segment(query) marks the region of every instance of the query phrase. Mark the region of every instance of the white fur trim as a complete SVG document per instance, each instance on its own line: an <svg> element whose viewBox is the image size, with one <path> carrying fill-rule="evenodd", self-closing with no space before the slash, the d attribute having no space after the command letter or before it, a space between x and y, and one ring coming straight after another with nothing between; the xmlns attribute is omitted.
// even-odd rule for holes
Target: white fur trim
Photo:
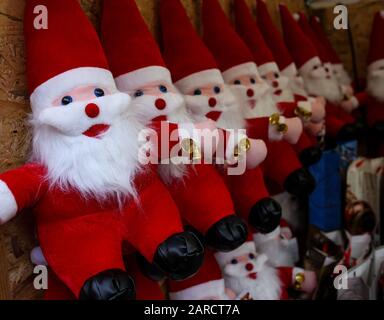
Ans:
<svg viewBox="0 0 384 320"><path fill-rule="evenodd" d="M306 111L311 112L312 110L312 106L310 101L308 100L304 101L299 101L297 105L301 108L305 110Z"/></svg>
<svg viewBox="0 0 384 320"><path fill-rule="evenodd" d="M353 105L354 109L358 108L360 103L359 103L358 99L354 96L352 98L351 96L352 107Z"/></svg>
<svg viewBox="0 0 384 320"><path fill-rule="evenodd" d="M318 64L321 64L321 61L319 57L318 56L314 56L316 57L313 57L303 64L299 69L300 74L304 75L311 71L314 66Z"/></svg>
<svg viewBox="0 0 384 320"><path fill-rule="evenodd" d="M215 256L217 261L221 268L222 269L228 264L232 261L231 260L237 257L245 254L254 253L256 252L255 243L252 241L250 241L243 244L243 245L236 249L230 252L219 252L215 253Z"/></svg>
<svg viewBox="0 0 384 320"><path fill-rule="evenodd" d="M218 279L220 280L215 280L197 285L183 290L178 292L170 292L170 300L200 300L204 298L222 296L225 291L224 279Z"/></svg>
<svg viewBox="0 0 384 320"><path fill-rule="evenodd" d="M296 267L295 266L292 270L292 284L296 283L295 282L295 279L296 275L300 273L304 273L304 269Z"/></svg>
<svg viewBox="0 0 384 320"><path fill-rule="evenodd" d="M52 101L53 101L61 95L75 88L88 85L101 86L109 89L113 93L117 92L112 73L108 70L100 68L90 67L83 67L69 70L54 77L37 87L31 95L30 100L32 109L35 114L40 112L44 109L51 106Z"/></svg>
<svg viewBox="0 0 384 320"><path fill-rule="evenodd" d="M257 233L254 234L254 240L257 246L258 243L259 244L275 239L280 235L281 229L279 225L276 229L271 232L267 234Z"/></svg>
<svg viewBox="0 0 384 320"><path fill-rule="evenodd" d="M172 83L172 80L170 72L167 68L160 66L151 66L143 68L125 74L117 77L115 79L117 87L120 91L131 93L133 93L132 91L136 90L142 86L159 81L165 81L168 83Z"/></svg>
<svg viewBox="0 0 384 320"><path fill-rule="evenodd" d="M5 223L12 219L16 214L18 210L17 204L15 199L12 193L6 184L6 183L0 180L0 204L1 202L0 209L0 225Z"/></svg>
<svg viewBox="0 0 384 320"><path fill-rule="evenodd" d="M223 78L226 83L230 83L237 79L238 77L247 76L247 75L251 76L255 76L259 75L259 73L256 64L253 62L249 62L239 65L235 66L229 69L222 73Z"/></svg>
<svg viewBox="0 0 384 320"><path fill-rule="evenodd" d="M383 59L377 60L371 63L368 67L368 73L370 73L374 71L379 69L380 67L384 66L384 57Z"/></svg>
<svg viewBox="0 0 384 320"><path fill-rule="evenodd" d="M284 135L284 134L277 131L275 126L274 126L270 124L269 127L268 132L268 136L270 141L279 141L283 139ZM286 119L284 116L280 116L280 123L284 124L286 123Z"/></svg>
<svg viewBox="0 0 384 320"><path fill-rule="evenodd" d="M300 19L300 15L297 13L293 13L292 15L295 21L299 21Z"/></svg>
<svg viewBox="0 0 384 320"><path fill-rule="evenodd" d="M266 75L267 73L274 72L272 73L277 72L279 73L280 71L277 64L274 62L269 62L262 65L260 65L257 67L260 74L262 75Z"/></svg>
<svg viewBox="0 0 384 320"><path fill-rule="evenodd" d="M281 71L281 74L291 79L292 78L296 77L298 73L298 71L296 67L295 63L291 63L291 64L286 67L286 68Z"/></svg>
<svg viewBox="0 0 384 320"><path fill-rule="evenodd" d="M197 88L215 84L224 84L223 77L218 69L210 69L195 73L177 81L174 85L184 94L191 94L191 91Z"/></svg>

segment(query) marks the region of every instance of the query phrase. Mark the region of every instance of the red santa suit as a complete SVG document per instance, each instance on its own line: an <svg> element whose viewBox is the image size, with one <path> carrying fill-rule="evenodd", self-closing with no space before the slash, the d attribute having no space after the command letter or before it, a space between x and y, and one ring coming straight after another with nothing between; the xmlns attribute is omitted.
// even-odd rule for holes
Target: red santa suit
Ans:
<svg viewBox="0 0 384 320"><path fill-rule="evenodd" d="M187 133L194 127L191 117L187 114L183 99L172 83L171 75L163 60L159 49L139 11L134 0L111 0L104 2L104 6L102 22L102 33L105 50L119 90L128 93L133 96L132 111L139 115L151 128L155 129L159 138L159 149L161 150L164 146L178 130L184 129ZM213 227L222 220L234 215L235 209L229 192L221 177L211 164L182 164L178 165L171 162L170 164L162 164L159 169L168 189L177 205L184 221L205 235ZM246 233L238 238L231 244L224 244L231 248L241 244ZM181 137L169 145L169 150L173 149L175 145L185 139L181 133L177 135ZM163 126L170 124L169 136L162 137L164 133ZM167 160L172 156L167 152ZM198 148L200 144L196 142Z"/></svg>
<svg viewBox="0 0 384 320"><path fill-rule="evenodd" d="M259 89L256 83L260 78L252 54L231 26L220 5L217 1L204 1L202 9L202 20L204 32L203 40L214 56L225 81L236 93L242 104L242 109L245 116L247 127L247 133L250 137L262 139L267 142L268 154L266 159L263 163L263 170L266 176L270 178L280 186L279 193L285 189L292 189L287 187L287 180L295 174L306 176L302 179L308 188L300 188L300 182L294 183L298 190L292 192L302 195L313 190L313 179L310 175L302 166L295 152L291 146L281 139L285 138L284 133L277 129L282 126L288 129L285 135L290 135L290 129L294 131L293 138L289 143L296 144L302 132L302 125L300 119L289 119L278 115L279 126L274 126L271 117L271 113L259 109L256 100L251 104ZM248 116L252 111L261 115L253 117ZM241 83L240 78L246 79L248 83ZM229 122L219 118L218 122ZM285 161L281 161L284 157Z"/></svg>
<svg viewBox="0 0 384 320"><path fill-rule="evenodd" d="M323 86L328 85L327 91L323 95L327 99L326 112L326 127L327 135L333 138L337 138L341 131L348 126L351 132L355 121L353 117L342 109L339 105L343 97L339 86L336 79L333 78L328 67L324 66L320 58L321 53L315 46L312 38L317 36L309 37L301 30L299 25L294 19L285 5L280 5L280 14L283 27L284 40L299 70L299 72L303 77L306 88L310 94L319 95L319 84L311 82L321 79ZM309 26L309 30L305 29L307 33L312 32ZM332 90L332 95L328 93Z"/></svg>
<svg viewBox="0 0 384 320"><path fill-rule="evenodd" d="M136 138L141 126L133 117L125 115L130 102L129 95L118 92L96 33L76 1L27 0L24 23L27 48L27 72L34 128L33 145L33 162L0 175L0 223L4 223L25 209L32 209L36 217L38 237L45 257L52 271L71 291L78 298L85 283L104 272L120 270L119 277L125 269L122 257L122 243L127 242L152 262L159 246L172 236L183 231L177 208L165 187L151 168L145 170L139 167L137 157L139 147ZM34 8L38 5L46 5L50 17L49 30L39 30L34 27ZM109 276L103 274L104 280Z"/></svg>

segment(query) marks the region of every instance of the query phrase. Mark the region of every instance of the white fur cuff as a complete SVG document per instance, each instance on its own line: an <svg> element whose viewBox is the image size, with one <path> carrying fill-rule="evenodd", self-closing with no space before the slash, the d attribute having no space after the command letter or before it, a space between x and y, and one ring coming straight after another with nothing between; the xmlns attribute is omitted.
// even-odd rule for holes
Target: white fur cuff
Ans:
<svg viewBox="0 0 384 320"><path fill-rule="evenodd" d="M16 214L18 210L17 204L15 199L12 193L8 187L4 182L0 180L0 225L5 223L12 219Z"/></svg>
<svg viewBox="0 0 384 320"><path fill-rule="evenodd" d="M268 135L270 141L281 141L284 137L284 133L278 132L276 128L276 126L270 124L269 126ZM284 124L286 123L286 119L284 116L280 116L280 123Z"/></svg>

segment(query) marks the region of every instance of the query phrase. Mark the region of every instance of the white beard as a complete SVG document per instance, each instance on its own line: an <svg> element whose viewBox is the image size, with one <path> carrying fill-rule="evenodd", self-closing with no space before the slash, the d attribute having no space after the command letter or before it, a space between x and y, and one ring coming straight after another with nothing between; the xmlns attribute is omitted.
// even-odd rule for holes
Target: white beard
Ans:
<svg viewBox="0 0 384 320"><path fill-rule="evenodd" d="M139 151L138 136L139 132L143 127L132 115L125 113L112 122L110 128L101 139L88 137L83 135L77 136L70 136L60 133L57 129L32 119L33 131L33 141L32 160L40 163L46 167L48 171L47 179L52 187L58 187L64 191L73 188L79 191L84 198L96 198L101 201L114 197L121 204L126 198L137 195L133 181L140 169L138 158Z"/></svg>
<svg viewBox="0 0 384 320"><path fill-rule="evenodd" d="M284 243L282 239L278 238L280 239L275 239L256 244L256 248L258 252L264 254L268 257L268 261L270 262L272 266L277 267L291 267L295 266L296 260L297 255L293 253L289 247L289 243ZM295 239L292 240L295 241Z"/></svg>
<svg viewBox="0 0 384 320"><path fill-rule="evenodd" d="M299 76L297 76L295 77L290 79L290 86L291 90L294 94L299 95L305 97L309 96L308 95L307 91L305 89L303 78Z"/></svg>
<svg viewBox="0 0 384 320"><path fill-rule="evenodd" d="M253 300L280 300L282 289L282 285L276 269L266 264L257 274L257 280L252 280L247 277L238 276L225 276L225 281L226 287L234 291L237 295L249 293Z"/></svg>
<svg viewBox="0 0 384 320"><path fill-rule="evenodd" d="M384 71L380 71L376 70L378 71L374 71L374 74L369 74L368 77L367 85L367 89L370 95L376 99L381 102L384 102Z"/></svg>
<svg viewBox="0 0 384 320"><path fill-rule="evenodd" d="M328 79L321 77L317 78L311 77L304 77L304 82L307 90L309 94L317 96L321 96L330 102L336 104L340 104L343 99L343 95L340 87L337 82L334 78Z"/></svg>

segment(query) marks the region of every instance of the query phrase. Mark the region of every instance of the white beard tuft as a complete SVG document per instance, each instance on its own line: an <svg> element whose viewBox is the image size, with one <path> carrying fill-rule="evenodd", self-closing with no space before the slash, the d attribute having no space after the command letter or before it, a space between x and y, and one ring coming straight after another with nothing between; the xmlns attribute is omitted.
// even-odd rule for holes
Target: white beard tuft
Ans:
<svg viewBox="0 0 384 320"><path fill-rule="evenodd" d="M375 70L374 75L368 75L367 88L367 89L371 96L381 102L384 102L384 71L376 71Z"/></svg>
<svg viewBox="0 0 384 320"><path fill-rule="evenodd" d="M84 136L66 136L53 127L40 123L32 118L31 122L33 127L33 141L32 160L40 163L46 167L48 171L47 178L51 187L58 187L64 191L74 188L80 192L84 198L96 198L101 201L113 198L117 199L121 205L126 198L137 195L133 181L140 170L138 159L139 150L138 137L139 132L144 127L133 117L126 113L113 122L110 128L101 139Z"/></svg>
<svg viewBox="0 0 384 320"><path fill-rule="evenodd" d="M295 266L296 261L294 256L284 244L281 239L272 239L274 240L267 241L260 243L256 244L257 251L264 254L268 257L268 261L275 267L286 267L290 266L291 267Z"/></svg>
<svg viewBox="0 0 384 320"><path fill-rule="evenodd" d="M340 87L337 82L334 78L330 79L322 78L304 77L304 82L307 90L309 94L317 96L322 96L327 100L332 103L337 104L341 103L343 99L343 95Z"/></svg>

